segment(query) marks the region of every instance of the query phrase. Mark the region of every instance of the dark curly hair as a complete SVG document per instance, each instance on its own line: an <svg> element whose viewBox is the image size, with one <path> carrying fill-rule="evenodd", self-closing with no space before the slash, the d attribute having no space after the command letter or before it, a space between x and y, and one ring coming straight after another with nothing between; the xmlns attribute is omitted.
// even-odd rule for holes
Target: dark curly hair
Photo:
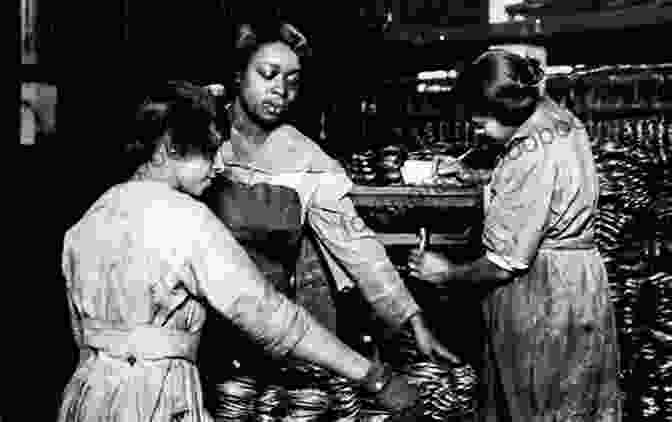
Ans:
<svg viewBox="0 0 672 422"><path fill-rule="evenodd" d="M456 102L463 105L468 116L495 117L500 123L515 127L522 125L531 116L542 96L539 86L543 79L544 72L539 62L532 58L526 58L504 50L494 49L484 53L463 69L456 80L452 94Z"/></svg>
<svg viewBox="0 0 672 422"><path fill-rule="evenodd" d="M150 161L160 142L164 139L164 135L169 135L169 153L176 157L201 156L212 159L221 143L220 135L213 130L216 117L220 120L227 116L216 116L215 99L208 90L184 81L171 81L150 88L148 95L136 108L129 138L124 146L130 161L129 165L133 168Z"/></svg>
<svg viewBox="0 0 672 422"><path fill-rule="evenodd" d="M311 56L312 52L307 39L296 27L291 24L286 22L279 18L269 18L250 23L246 23L239 26L235 37L235 54L236 72L243 72L249 63L252 57L261 47L270 43L281 42L289 46L297 55L302 60Z"/></svg>

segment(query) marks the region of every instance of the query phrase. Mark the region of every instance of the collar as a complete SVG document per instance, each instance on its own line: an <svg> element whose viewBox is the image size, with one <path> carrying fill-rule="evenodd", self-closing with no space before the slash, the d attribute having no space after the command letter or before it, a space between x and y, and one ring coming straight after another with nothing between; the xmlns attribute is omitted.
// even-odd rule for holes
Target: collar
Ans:
<svg viewBox="0 0 672 422"><path fill-rule="evenodd" d="M546 96L543 96L532 115L517 129L512 137L505 143L504 154L508 151L516 144L530 137L536 136L540 131L546 128L551 130L555 130L559 121L567 122L567 124L571 123L572 117L561 107L550 98Z"/></svg>
<svg viewBox="0 0 672 422"><path fill-rule="evenodd" d="M291 125L284 124L273 130L264 143L256 152L253 160L249 162L243 161L237 156L232 142L223 143L217 154L217 165L221 170L225 167L233 167L244 168L268 174L273 174L304 171L308 169L314 153L312 146L312 142ZM232 128L232 137L243 137L239 132Z"/></svg>

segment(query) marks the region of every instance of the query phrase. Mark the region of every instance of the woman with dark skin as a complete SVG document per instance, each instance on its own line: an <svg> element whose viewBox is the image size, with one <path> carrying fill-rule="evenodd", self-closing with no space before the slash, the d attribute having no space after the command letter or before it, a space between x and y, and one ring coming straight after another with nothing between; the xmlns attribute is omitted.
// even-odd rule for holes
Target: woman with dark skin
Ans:
<svg viewBox="0 0 672 422"><path fill-rule="evenodd" d="M206 312L206 303L250 337L271 356L290 355L325 367L352 380L376 396L383 407L392 411L416 411L418 392L404 377L393 375L388 367L371 361L352 350L268 282L230 232L208 208L193 198L202 194L213 178L212 159L220 144L214 125L211 102L201 90L186 83L176 83L156 91L139 107L132 136L127 145L128 165L135 170L131 179L112 187L100 197L65 235L62 261L74 338L80 350L80 362L65 390L58 420L63 422L116 421L122 422L173 421L212 421L203 403L199 372L195 363ZM235 348L236 344L222 331L219 339Z"/></svg>
<svg viewBox="0 0 672 422"><path fill-rule="evenodd" d="M356 286L380 317L393 327L411 324L420 349L425 355L457 361L436 339L427 327L419 307L407 289L380 242L359 216L347 194L353 185L339 163L328 155L315 143L286 121L287 113L297 98L306 61L310 54L308 41L293 25L280 22L265 22L258 25L241 25L236 43L237 63L235 98L226 106L232 122L230 142L224 143L218 152L215 165L220 175L205 196L205 201L230 229L265 275L280 290L301 303L308 289L314 297L305 306L333 331L335 324L325 305L335 290ZM265 358L233 353L232 358L257 373ZM336 282L334 287L326 282L323 262L327 273ZM353 318L363 318L348 313L349 309L335 310ZM209 374L215 383L217 367ZM227 377L220 361L221 378Z"/></svg>
<svg viewBox="0 0 672 422"><path fill-rule="evenodd" d="M593 240L599 185L588 135L585 128L575 116L540 92L539 85L544 73L535 61L501 50L491 50L482 55L461 73L454 88L456 99L465 105L479 131L504 146L484 195L485 217L482 239L487 253L477 260L459 265L439 253L412 251L409 260L411 275L436 285L448 288L456 283L470 284L487 292L483 305L489 336L482 379L485 394L480 420L525 422L560 421L620 421L621 411L618 384L619 361L614 312L610 299L606 269ZM454 167L442 169L442 173L469 174L469 169Z"/></svg>

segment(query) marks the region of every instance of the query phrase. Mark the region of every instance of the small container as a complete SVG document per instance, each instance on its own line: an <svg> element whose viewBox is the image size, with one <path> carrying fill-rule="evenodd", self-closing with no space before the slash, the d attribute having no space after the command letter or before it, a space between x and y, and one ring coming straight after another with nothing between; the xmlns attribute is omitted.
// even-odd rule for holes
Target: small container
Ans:
<svg viewBox="0 0 672 422"><path fill-rule="evenodd" d="M435 165L434 161L420 160L406 160L401 168L402 177L405 183L411 185L421 185L429 182L434 175Z"/></svg>

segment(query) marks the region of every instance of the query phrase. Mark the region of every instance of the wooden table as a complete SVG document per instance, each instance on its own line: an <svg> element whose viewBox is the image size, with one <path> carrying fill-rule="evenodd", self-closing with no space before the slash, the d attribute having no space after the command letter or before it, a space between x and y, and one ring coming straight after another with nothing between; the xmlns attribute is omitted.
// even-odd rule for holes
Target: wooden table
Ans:
<svg viewBox="0 0 672 422"><path fill-rule="evenodd" d="M427 225L438 227L430 231L429 244L436 245L459 245L467 242L479 222L482 200L482 187L406 186L355 186L350 193L351 198L367 223L377 234L382 243L386 245L417 245L418 237L417 228ZM433 210L433 212L421 214L418 209ZM437 217L442 219L441 223L436 222ZM411 226L414 230L410 231Z"/></svg>

